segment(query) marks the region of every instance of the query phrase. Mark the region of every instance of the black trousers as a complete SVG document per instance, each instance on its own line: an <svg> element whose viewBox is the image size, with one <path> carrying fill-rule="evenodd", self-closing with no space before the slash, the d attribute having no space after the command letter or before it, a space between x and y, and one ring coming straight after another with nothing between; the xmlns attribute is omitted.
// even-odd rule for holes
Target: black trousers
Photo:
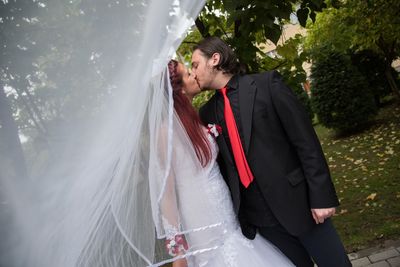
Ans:
<svg viewBox="0 0 400 267"><path fill-rule="evenodd" d="M269 227L258 227L259 234L268 240L281 250L297 267L313 267L314 265L313 261L320 267L343 267L352 266L347 256L342 243L330 219L328 219L322 224L318 224L309 232L299 237L294 236L288 233L281 225L277 225Z"/></svg>

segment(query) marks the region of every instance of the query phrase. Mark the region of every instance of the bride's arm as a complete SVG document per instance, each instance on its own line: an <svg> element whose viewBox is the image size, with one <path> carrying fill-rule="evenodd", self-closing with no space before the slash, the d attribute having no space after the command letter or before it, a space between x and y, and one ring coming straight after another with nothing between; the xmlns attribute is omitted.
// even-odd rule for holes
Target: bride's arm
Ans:
<svg viewBox="0 0 400 267"><path fill-rule="evenodd" d="M178 207L176 190L175 183L175 174L171 168L170 173L167 179L163 196L161 199L160 204L163 225L166 235L166 246L168 253L172 256L176 256L184 253L188 248L186 240L184 235L178 233L181 231L180 218Z"/></svg>
<svg viewBox="0 0 400 267"><path fill-rule="evenodd" d="M163 187L161 191L161 196L159 200L159 206L162 223L166 237L166 248L169 254L173 257L184 254L188 247L184 234L180 234L181 230L181 226L180 215L178 207L178 199L176 187L176 174L173 167L177 164L176 160L173 143L168 146L168 137L166 129L164 127L160 132L158 143L158 148L160 164L162 170L162 174L166 179L163 183ZM186 261L178 260L175 266L187 266L181 263ZM170 153L171 160L168 156L168 147L173 150Z"/></svg>

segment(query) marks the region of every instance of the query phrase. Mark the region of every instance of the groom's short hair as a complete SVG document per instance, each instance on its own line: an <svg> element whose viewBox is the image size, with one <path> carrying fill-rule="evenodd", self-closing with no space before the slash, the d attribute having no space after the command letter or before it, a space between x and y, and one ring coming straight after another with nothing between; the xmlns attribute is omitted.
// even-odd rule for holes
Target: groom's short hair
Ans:
<svg viewBox="0 0 400 267"><path fill-rule="evenodd" d="M218 37L213 36L211 37L206 37L195 46L193 51L200 50L206 58L211 58L214 53L220 54L220 59L219 63L214 67L218 70L224 71L222 73L237 74L241 72L240 64L235 54L229 45L223 41Z"/></svg>

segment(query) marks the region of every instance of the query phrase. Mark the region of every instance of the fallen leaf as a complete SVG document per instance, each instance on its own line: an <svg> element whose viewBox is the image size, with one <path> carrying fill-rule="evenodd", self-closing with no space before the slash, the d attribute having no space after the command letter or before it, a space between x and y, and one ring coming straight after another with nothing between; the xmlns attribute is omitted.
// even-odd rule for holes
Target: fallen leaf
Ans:
<svg viewBox="0 0 400 267"><path fill-rule="evenodd" d="M357 164L361 164L363 160L361 159L354 161L354 164L359 165Z"/></svg>
<svg viewBox="0 0 400 267"><path fill-rule="evenodd" d="M392 149L385 151L386 154L393 155L394 154L394 150Z"/></svg>
<svg viewBox="0 0 400 267"><path fill-rule="evenodd" d="M378 193L373 193L369 195L366 199L367 200L372 200L372 202L375 198L377 194Z"/></svg>

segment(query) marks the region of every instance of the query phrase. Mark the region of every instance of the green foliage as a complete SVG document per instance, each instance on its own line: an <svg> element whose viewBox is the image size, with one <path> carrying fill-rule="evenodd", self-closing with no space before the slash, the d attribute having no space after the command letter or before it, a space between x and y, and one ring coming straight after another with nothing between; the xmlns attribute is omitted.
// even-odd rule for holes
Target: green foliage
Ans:
<svg viewBox="0 0 400 267"><path fill-rule="evenodd" d="M304 41L304 47L311 58L322 57L321 53L328 50L329 51L345 52L352 47L351 39L353 34L350 26L343 23L343 9L338 9L330 7L326 9L322 12L317 14L316 23L307 23L307 35Z"/></svg>
<svg viewBox="0 0 400 267"><path fill-rule="evenodd" d="M305 44L307 49L316 50L324 46L330 46L334 51L342 52L351 48L355 50L372 50L388 57L389 53L392 57L387 60L392 60L400 54L400 20L400 16L397 14L400 9L400 2L395 0L374 0L366 1L350 0L343 3L339 9L331 7L325 9L317 15L316 23L311 23L307 24L308 34Z"/></svg>
<svg viewBox="0 0 400 267"><path fill-rule="evenodd" d="M197 109L198 109L214 95L215 91L213 90L207 90L209 91L204 91L194 97L193 102L192 100L192 105Z"/></svg>
<svg viewBox="0 0 400 267"><path fill-rule="evenodd" d="M346 55L333 52L327 56L315 61L312 67L312 101L314 110L318 117L320 123L326 127L341 131L349 131L356 130L361 126L368 122L376 113L377 109L373 99L372 92L364 78L356 68L352 66L350 60Z"/></svg>
<svg viewBox="0 0 400 267"><path fill-rule="evenodd" d="M179 47L177 51L177 52L179 58L178 59L183 62L186 66L189 66L191 61L192 50L195 45L202 39L202 37L197 27L193 27L188 33L186 37Z"/></svg>
<svg viewBox="0 0 400 267"><path fill-rule="evenodd" d="M400 55L400 18L399 14L400 6L400 1L394 0L376 0L362 1L353 0L347 1L344 11L346 18L345 24L349 25L352 24L353 30L352 42L360 47L360 49L372 49L379 53L388 57L388 60L392 60Z"/></svg>

